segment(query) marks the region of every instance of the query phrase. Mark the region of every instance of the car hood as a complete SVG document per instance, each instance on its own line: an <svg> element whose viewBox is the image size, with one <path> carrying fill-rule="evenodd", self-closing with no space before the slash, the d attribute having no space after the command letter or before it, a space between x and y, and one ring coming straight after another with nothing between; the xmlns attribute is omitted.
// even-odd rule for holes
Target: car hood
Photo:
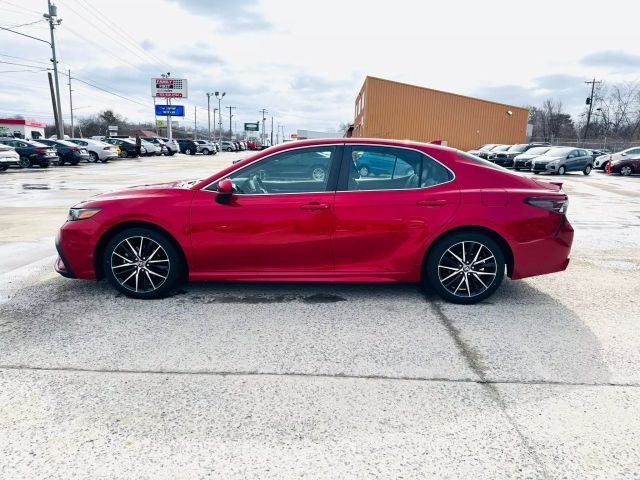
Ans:
<svg viewBox="0 0 640 480"><path fill-rule="evenodd" d="M85 207L98 206L106 202L140 199L148 197L156 196L180 190L189 190L201 180L182 180L172 182L140 185L129 187L121 190L95 195L89 199L73 206L76 207Z"/></svg>
<svg viewBox="0 0 640 480"><path fill-rule="evenodd" d="M539 157L538 157L533 161L541 163L553 161L560 160L564 159L564 157L560 156L553 157L541 156Z"/></svg>

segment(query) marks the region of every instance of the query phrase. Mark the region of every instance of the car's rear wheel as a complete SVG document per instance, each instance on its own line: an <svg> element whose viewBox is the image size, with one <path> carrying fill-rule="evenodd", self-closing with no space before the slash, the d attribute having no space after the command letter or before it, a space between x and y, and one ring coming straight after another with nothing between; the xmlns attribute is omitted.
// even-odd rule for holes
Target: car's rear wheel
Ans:
<svg viewBox="0 0 640 480"><path fill-rule="evenodd" d="M43 162L39 163L40 168L48 168L50 166L50 162L48 161Z"/></svg>
<svg viewBox="0 0 640 480"><path fill-rule="evenodd" d="M186 148L184 152L187 155L191 155L193 154L191 149L190 148Z"/></svg>
<svg viewBox="0 0 640 480"><path fill-rule="evenodd" d="M592 166L590 165L586 165L583 171L584 176L585 175L589 175L590 174L592 170Z"/></svg>
<svg viewBox="0 0 640 480"><path fill-rule="evenodd" d="M623 176L628 176L632 174L632 167L628 165L626 165L622 167L621 166L620 173Z"/></svg>
<svg viewBox="0 0 640 480"><path fill-rule="evenodd" d="M79 160L78 159L74 159L69 162L72 166L77 166L79 164Z"/></svg>
<svg viewBox="0 0 640 480"><path fill-rule="evenodd" d="M18 164L20 168L28 168L32 166L31 160L27 157L23 157L25 156L19 158Z"/></svg>
<svg viewBox="0 0 640 480"><path fill-rule="evenodd" d="M369 176L370 172L369 168L366 166L361 166L358 171L360 176L361 177L365 177Z"/></svg>
<svg viewBox="0 0 640 480"><path fill-rule="evenodd" d="M491 296L500 285L504 277L505 263L504 255L498 244L490 237L481 233L471 232L461 232L449 235L438 241L429 253L423 274L423 284L432 288L444 299L452 303L467 304L477 303Z"/></svg>
<svg viewBox="0 0 640 480"><path fill-rule="evenodd" d="M133 298L145 299L162 298L171 292L177 285L181 277L182 266L180 256L171 242L162 234L154 230L143 228L132 228L119 233L108 242L103 259L103 266L105 274L111 284L122 293Z"/></svg>
<svg viewBox="0 0 640 480"><path fill-rule="evenodd" d="M9 168L8 165L0 165L0 171L5 171Z"/></svg>
<svg viewBox="0 0 640 480"><path fill-rule="evenodd" d="M99 160L99 158L96 152L91 151L90 153L89 151L90 158L90 162L95 163L97 163Z"/></svg>
<svg viewBox="0 0 640 480"><path fill-rule="evenodd" d="M202 153L205 155L209 155L210 153L210 151L209 150L205 148L205 149L202 150Z"/></svg>

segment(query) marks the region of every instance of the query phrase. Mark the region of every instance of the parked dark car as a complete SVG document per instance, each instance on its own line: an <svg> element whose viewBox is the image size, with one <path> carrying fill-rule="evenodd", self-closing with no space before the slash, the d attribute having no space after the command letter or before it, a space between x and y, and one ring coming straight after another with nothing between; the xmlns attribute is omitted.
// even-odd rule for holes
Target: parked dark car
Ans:
<svg viewBox="0 0 640 480"><path fill-rule="evenodd" d="M611 170L609 172L619 174L623 176L628 176L632 174L640 174L640 156L628 156L624 158L619 160L614 160L611 165Z"/></svg>
<svg viewBox="0 0 640 480"><path fill-rule="evenodd" d="M202 151L201 146L193 140L187 139L177 139L180 148L180 152L189 155L194 155Z"/></svg>
<svg viewBox="0 0 640 480"><path fill-rule="evenodd" d="M116 138L110 137L104 139L104 142L114 145L120 148L120 156L128 158L136 158L139 156L137 150L135 141L128 139Z"/></svg>
<svg viewBox="0 0 640 480"><path fill-rule="evenodd" d="M81 161L89 162L91 159L87 149L69 141L59 140L41 139L39 142L54 148L59 158L59 166L68 163L75 166Z"/></svg>
<svg viewBox="0 0 640 480"><path fill-rule="evenodd" d="M506 150L497 152L494 157L491 158L491 161L496 164L508 168L512 168L514 165L514 161L515 157L521 154L534 147L543 146L551 147L549 143L545 142L546 143L539 143L517 144L511 146Z"/></svg>
<svg viewBox="0 0 640 480"><path fill-rule="evenodd" d="M18 139L11 137L0 138L0 143L10 146L15 148L20 158L18 165L22 168L26 168L38 165L43 168L49 167L52 163L57 164L59 160L55 150L49 146L39 142L28 140Z"/></svg>
<svg viewBox="0 0 640 480"><path fill-rule="evenodd" d="M514 158L514 169L518 171L523 170L531 170L531 164L534 159L544 154L553 147L547 146L540 146L538 147L534 147L529 149L525 152L519 155Z"/></svg>
<svg viewBox="0 0 640 480"><path fill-rule="evenodd" d="M469 150L467 153L484 158L482 155L487 154L492 149L496 147L501 144L485 144L475 149Z"/></svg>
<svg viewBox="0 0 640 480"><path fill-rule="evenodd" d="M575 171L581 171L585 175L589 175L593 167L593 160L591 155L585 150L572 147L553 147L547 152L532 161L532 171L536 174L543 172L562 175L568 172Z"/></svg>
<svg viewBox="0 0 640 480"><path fill-rule="evenodd" d="M492 161L492 158L496 156L498 154L496 153L504 152L509 149L512 145L506 145L502 144L504 145L498 145L494 147L490 150L480 155L480 158L486 159Z"/></svg>

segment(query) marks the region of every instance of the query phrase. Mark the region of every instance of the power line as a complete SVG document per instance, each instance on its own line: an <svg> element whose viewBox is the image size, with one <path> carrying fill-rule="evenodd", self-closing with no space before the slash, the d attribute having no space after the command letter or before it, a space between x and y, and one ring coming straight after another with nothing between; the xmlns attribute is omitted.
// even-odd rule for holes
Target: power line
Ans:
<svg viewBox="0 0 640 480"><path fill-rule="evenodd" d="M12 33L26 37L45 43L49 44L51 43L47 41L36 37L19 32L4 27L0 27L0 30L8 31Z"/></svg>
<svg viewBox="0 0 640 480"><path fill-rule="evenodd" d="M0 60L0 64L5 64L17 66L31 67L34 68L42 68L37 65L31 65L13 62L3 61Z"/></svg>
<svg viewBox="0 0 640 480"><path fill-rule="evenodd" d="M22 24L4 26L4 28L10 28L10 29L23 27L31 25L38 23L41 23L45 21L44 19L40 19L38 20Z"/></svg>
<svg viewBox="0 0 640 480"><path fill-rule="evenodd" d="M13 3L6 0L0 0L0 3L6 4L19 9L33 13L39 16L41 15L41 12L36 11L32 9L19 5Z"/></svg>
<svg viewBox="0 0 640 480"><path fill-rule="evenodd" d="M5 54L0 53L0 57L4 57L16 59L28 61L34 63L38 63L46 65L49 65L49 62L45 62L37 60L29 59L30 58L16 56Z"/></svg>

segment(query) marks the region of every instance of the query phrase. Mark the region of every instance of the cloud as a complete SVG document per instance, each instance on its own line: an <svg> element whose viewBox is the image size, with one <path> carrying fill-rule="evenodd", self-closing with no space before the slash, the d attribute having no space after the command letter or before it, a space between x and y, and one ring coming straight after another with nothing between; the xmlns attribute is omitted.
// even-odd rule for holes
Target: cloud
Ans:
<svg viewBox="0 0 640 480"><path fill-rule="evenodd" d="M140 44L142 48L146 51L151 51L155 49L156 48L156 44L150 40L146 39L140 43Z"/></svg>
<svg viewBox="0 0 640 480"><path fill-rule="evenodd" d="M586 55L582 58L581 63L586 66L597 67L608 67L623 70L630 70L640 68L640 55L631 54L620 50L615 51L611 50L607 51L602 51Z"/></svg>
<svg viewBox="0 0 640 480"><path fill-rule="evenodd" d="M473 93L473 95L483 99L501 103L505 103L520 106L534 104L536 101L536 97L534 89L528 88L518 85L495 85L493 86L485 86L477 88Z"/></svg>
<svg viewBox="0 0 640 480"><path fill-rule="evenodd" d="M537 87L544 89L555 91L561 91L574 90L577 88L582 89L585 78L573 75L559 74L553 74L544 76L538 77L534 81Z"/></svg>
<svg viewBox="0 0 640 480"><path fill-rule="evenodd" d="M257 0L172 0L172 2L177 4L190 13L200 16L205 16L212 17L220 21L224 30L231 33L235 32L269 30L272 28L271 23L260 13L256 7L258 4Z"/></svg>

